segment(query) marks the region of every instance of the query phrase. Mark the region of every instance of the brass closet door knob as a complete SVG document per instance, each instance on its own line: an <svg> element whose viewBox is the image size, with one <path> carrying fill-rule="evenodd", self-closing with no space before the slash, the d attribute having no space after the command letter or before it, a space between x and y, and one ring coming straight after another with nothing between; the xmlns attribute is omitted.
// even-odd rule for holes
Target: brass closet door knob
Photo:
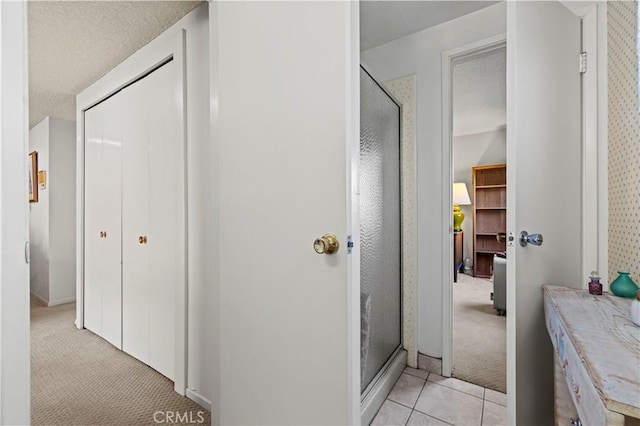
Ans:
<svg viewBox="0 0 640 426"><path fill-rule="evenodd" d="M338 251L339 247L339 242L336 236L333 234L328 233L319 238L314 241L313 245L314 249L317 254L332 254Z"/></svg>
<svg viewBox="0 0 640 426"><path fill-rule="evenodd" d="M144 238L143 236L139 236L138 240L140 244L143 244L144 242Z"/></svg>

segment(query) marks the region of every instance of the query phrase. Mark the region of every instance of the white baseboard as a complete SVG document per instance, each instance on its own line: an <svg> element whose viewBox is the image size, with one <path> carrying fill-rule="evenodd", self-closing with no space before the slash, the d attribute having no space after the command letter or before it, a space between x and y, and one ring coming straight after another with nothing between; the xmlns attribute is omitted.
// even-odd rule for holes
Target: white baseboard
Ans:
<svg viewBox="0 0 640 426"><path fill-rule="evenodd" d="M54 301L49 301L38 295L32 291L31 290L31 295L37 299L46 306L49 307L74 302L76 301L76 298L74 297L66 299L62 299Z"/></svg>
<svg viewBox="0 0 640 426"><path fill-rule="evenodd" d="M49 302L42 297L38 295L32 291L31 290L31 295L42 303L46 306L49 306Z"/></svg>
<svg viewBox="0 0 640 426"><path fill-rule="evenodd" d="M73 302L77 301L75 297L72 298L56 300L58 301L51 301L47 303L48 307L64 304Z"/></svg>
<svg viewBox="0 0 640 426"><path fill-rule="evenodd" d="M211 401L210 401L199 394L195 391L191 389L187 388L186 391L186 396L190 399L210 412L211 410Z"/></svg>

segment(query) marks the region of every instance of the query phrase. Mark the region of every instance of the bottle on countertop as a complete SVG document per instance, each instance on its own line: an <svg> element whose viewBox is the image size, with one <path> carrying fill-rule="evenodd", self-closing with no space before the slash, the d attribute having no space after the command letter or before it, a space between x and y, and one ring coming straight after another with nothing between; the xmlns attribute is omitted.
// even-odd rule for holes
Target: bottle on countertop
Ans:
<svg viewBox="0 0 640 426"><path fill-rule="evenodd" d="M602 295L602 291L603 287L599 280L600 280L600 278L597 271L592 271L590 277L590 282L588 283L589 293L593 295Z"/></svg>
<svg viewBox="0 0 640 426"><path fill-rule="evenodd" d="M629 276L629 270L618 270L618 277L610 284L609 288L612 293L617 296L622 297L631 298L635 298L636 294L639 289L638 287Z"/></svg>
<svg viewBox="0 0 640 426"><path fill-rule="evenodd" d="M640 326L640 290L638 290L636 295L636 299L633 300L631 306L631 315L633 323L637 325L638 326Z"/></svg>

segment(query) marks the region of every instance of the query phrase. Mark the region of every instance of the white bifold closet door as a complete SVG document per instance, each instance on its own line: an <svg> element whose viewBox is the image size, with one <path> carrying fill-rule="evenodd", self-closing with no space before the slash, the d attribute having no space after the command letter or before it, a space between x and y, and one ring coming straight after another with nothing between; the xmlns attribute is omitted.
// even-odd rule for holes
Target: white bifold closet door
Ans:
<svg viewBox="0 0 640 426"><path fill-rule="evenodd" d="M171 61L85 112L85 227L84 322L86 328L173 380L175 376L176 301L185 287L185 147L182 133L182 82L178 80L177 63Z"/></svg>
<svg viewBox="0 0 640 426"><path fill-rule="evenodd" d="M121 160L121 147L122 135L120 123L122 114L119 96L115 96L85 112L85 259L84 323L86 328L101 336L117 347L121 348Z"/></svg>
<svg viewBox="0 0 640 426"><path fill-rule="evenodd" d="M184 263L184 150L179 124L180 110L176 88L176 63L169 62L139 81L123 90L123 102L122 223L122 349L171 379L174 379L175 363L175 295L185 280Z"/></svg>

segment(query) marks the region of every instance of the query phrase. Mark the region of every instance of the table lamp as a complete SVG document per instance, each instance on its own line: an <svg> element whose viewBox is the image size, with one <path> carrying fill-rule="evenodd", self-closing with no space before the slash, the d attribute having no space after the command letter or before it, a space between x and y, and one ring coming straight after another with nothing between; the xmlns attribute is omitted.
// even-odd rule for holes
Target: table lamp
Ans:
<svg viewBox="0 0 640 426"><path fill-rule="evenodd" d="M458 182L453 184L453 213L454 231L462 231L461 225L463 221L465 216L464 212L460 209L460 205L471 205L471 201L469 195L465 182Z"/></svg>

